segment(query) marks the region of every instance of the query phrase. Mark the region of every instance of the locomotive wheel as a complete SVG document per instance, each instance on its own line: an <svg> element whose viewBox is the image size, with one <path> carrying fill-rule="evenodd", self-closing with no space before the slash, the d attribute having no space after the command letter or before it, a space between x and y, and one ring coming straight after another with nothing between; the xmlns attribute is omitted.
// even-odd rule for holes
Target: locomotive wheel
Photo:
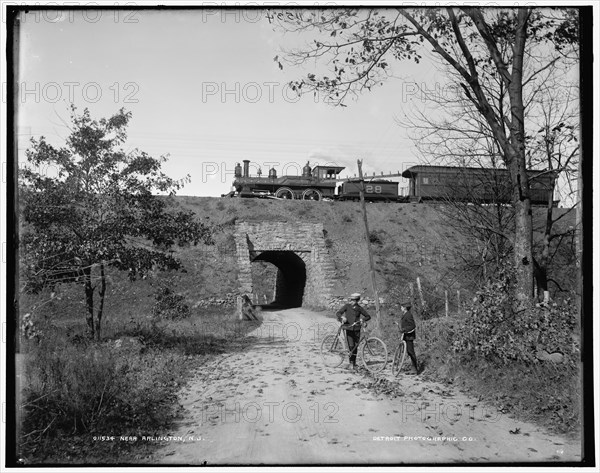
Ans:
<svg viewBox="0 0 600 473"><path fill-rule="evenodd" d="M279 198L285 199L289 199L293 200L295 198L294 193L290 188L285 187L281 187L275 192L275 196Z"/></svg>
<svg viewBox="0 0 600 473"><path fill-rule="evenodd" d="M320 201L322 198L322 194L319 190L311 188L305 190L302 194L302 199L305 200L311 200Z"/></svg>

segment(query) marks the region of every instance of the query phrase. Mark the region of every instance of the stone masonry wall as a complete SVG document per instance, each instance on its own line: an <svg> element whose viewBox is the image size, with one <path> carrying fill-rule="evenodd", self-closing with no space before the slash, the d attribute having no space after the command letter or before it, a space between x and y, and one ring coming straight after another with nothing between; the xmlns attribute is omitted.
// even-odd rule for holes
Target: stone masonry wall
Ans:
<svg viewBox="0 0 600 473"><path fill-rule="evenodd" d="M303 306L326 308L332 296L334 284L335 268L326 245L323 230L323 225L319 223L275 222L237 222L235 230L235 238L238 269L239 292L251 296L253 289L252 285L251 260L258 256L265 251L292 251L304 261L306 268L306 283L304 291Z"/></svg>

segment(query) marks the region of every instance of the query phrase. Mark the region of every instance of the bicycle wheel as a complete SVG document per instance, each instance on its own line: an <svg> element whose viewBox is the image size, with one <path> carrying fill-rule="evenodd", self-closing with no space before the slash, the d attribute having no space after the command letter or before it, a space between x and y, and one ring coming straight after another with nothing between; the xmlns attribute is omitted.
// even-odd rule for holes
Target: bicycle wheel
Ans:
<svg viewBox="0 0 600 473"><path fill-rule="evenodd" d="M385 343L377 337L370 337L364 342L362 349L362 360L365 367L372 372L379 372L383 370L387 364L387 349Z"/></svg>
<svg viewBox="0 0 600 473"><path fill-rule="evenodd" d="M338 367L343 362L346 352L337 334L328 334L323 338L320 349L321 356L325 365L329 367Z"/></svg>
<svg viewBox="0 0 600 473"><path fill-rule="evenodd" d="M397 377L400 373L405 359L406 353L406 342L402 341L401 342L395 351L392 366L392 374Z"/></svg>

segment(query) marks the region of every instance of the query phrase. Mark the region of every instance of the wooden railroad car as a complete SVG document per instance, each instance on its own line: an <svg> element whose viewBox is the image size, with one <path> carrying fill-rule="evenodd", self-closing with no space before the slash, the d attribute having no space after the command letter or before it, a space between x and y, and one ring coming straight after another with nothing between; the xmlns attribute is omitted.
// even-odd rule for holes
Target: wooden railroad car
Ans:
<svg viewBox="0 0 600 473"><path fill-rule="evenodd" d="M402 176L409 179L409 201L420 201L455 200L469 202L494 203L510 203L512 190L509 173L506 169L434 166L419 165L410 167L403 172ZM531 203L535 205L546 205L552 197L553 190L552 185L555 176L550 171L542 171L530 170L526 173L529 175ZM553 201L554 205L558 203Z"/></svg>

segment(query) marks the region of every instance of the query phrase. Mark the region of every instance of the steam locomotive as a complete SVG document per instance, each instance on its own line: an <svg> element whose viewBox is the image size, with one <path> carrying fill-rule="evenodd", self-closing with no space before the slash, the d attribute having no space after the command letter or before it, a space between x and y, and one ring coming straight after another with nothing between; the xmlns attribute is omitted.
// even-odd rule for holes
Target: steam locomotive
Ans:
<svg viewBox="0 0 600 473"><path fill-rule="evenodd" d="M222 197L248 197L309 200L317 201L324 200L360 200L360 179L354 179L346 180L336 187L340 173L346 167L336 166L325 166L319 165L311 167L309 161L302 169L302 176L287 175L279 177L275 168L269 169L267 177L263 177L259 169L257 177L249 175L250 160L243 160L243 167L238 163L234 170L233 190ZM369 201L398 201L398 184L400 183L378 178L365 179L365 199Z"/></svg>

